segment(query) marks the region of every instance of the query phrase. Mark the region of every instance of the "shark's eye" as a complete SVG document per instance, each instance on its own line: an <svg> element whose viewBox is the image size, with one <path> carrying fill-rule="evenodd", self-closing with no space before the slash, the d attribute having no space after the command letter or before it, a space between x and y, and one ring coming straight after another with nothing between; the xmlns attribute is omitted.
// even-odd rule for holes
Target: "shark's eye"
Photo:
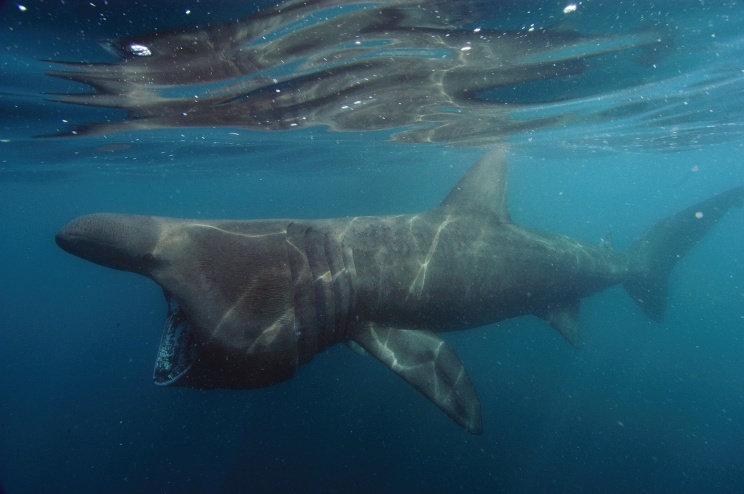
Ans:
<svg viewBox="0 0 744 494"><path fill-rule="evenodd" d="M149 253L144 255L141 258L143 262L147 263L151 263L154 259L153 255Z"/></svg>

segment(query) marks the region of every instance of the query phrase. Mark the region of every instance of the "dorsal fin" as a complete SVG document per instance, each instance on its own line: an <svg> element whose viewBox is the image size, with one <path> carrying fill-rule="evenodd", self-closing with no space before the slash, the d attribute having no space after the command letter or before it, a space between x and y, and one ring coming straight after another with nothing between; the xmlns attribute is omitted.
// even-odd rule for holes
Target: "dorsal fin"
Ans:
<svg viewBox="0 0 744 494"><path fill-rule="evenodd" d="M501 222L511 222L507 201L507 183L506 146L500 145L492 149L470 168L439 206L439 210L447 210L460 213L466 211L478 214L486 214L493 215Z"/></svg>

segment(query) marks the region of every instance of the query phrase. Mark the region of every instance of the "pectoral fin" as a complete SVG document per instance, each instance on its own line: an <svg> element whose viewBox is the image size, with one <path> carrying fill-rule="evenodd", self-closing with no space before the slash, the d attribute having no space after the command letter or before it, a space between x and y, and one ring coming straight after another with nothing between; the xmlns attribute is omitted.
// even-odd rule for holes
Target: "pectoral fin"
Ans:
<svg viewBox="0 0 744 494"><path fill-rule="evenodd" d="M398 329L367 324L352 331L350 338L383 363L433 402L452 419L473 434L482 434L482 423L479 399L462 363L450 347L441 339L430 331Z"/></svg>
<svg viewBox="0 0 744 494"><path fill-rule="evenodd" d="M354 352L361 356L369 356L369 353L360 345L355 341L353 340L347 340L347 347L353 351Z"/></svg>

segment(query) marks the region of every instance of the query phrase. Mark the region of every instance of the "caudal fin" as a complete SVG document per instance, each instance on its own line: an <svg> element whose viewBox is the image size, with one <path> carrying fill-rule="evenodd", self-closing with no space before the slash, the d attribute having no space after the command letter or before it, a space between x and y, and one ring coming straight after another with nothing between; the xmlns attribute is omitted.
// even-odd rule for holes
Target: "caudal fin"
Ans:
<svg viewBox="0 0 744 494"><path fill-rule="evenodd" d="M709 230L721 218L734 206L744 206L744 186L740 186L715 196L677 213L659 222L632 244L629 254L641 268L641 275L623 284L630 295L648 317L657 322L662 322L667 300L667 285L669 274L675 265Z"/></svg>

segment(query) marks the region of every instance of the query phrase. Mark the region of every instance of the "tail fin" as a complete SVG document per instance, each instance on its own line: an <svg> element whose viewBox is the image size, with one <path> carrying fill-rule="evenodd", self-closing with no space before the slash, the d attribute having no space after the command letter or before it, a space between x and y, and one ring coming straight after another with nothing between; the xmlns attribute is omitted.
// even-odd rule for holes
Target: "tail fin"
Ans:
<svg viewBox="0 0 744 494"><path fill-rule="evenodd" d="M744 206L744 186L740 186L710 198L660 221L634 242L629 251L629 255L641 266L641 275L625 283L626 290L648 317L657 322L662 322L667 300L667 284L670 273L675 265L710 229L718 221L734 206Z"/></svg>

